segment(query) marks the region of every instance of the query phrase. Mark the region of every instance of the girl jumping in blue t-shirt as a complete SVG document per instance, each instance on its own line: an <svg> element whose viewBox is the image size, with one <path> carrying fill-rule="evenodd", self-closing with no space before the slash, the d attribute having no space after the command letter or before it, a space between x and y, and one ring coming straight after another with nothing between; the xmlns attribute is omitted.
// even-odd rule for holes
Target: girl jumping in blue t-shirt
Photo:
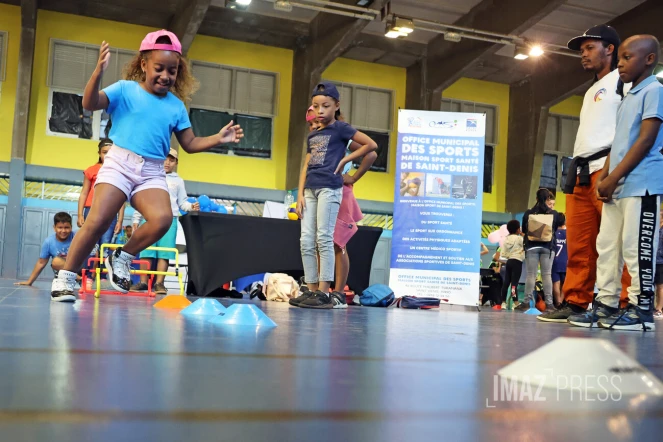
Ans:
<svg viewBox="0 0 663 442"><path fill-rule="evenodd" d="M320 127L309 134L307 142L307 153L299 182L297 206L297 213L302 220L301 227L301 250L306 284L313 295L299 304L299 307L325 309L344 307L346 303L344 296L329 296L328 292L334 277L334 254L333 235L342 197L343 177L341 173L345 165L377 149L377 145L371 138L355 129L347 123L338 120L340 116L340 95L333 83L323 82L316 86L312 94L312 104ZM351 139L360 144L360 148L346 156L346 147ZM320 258L320 267L319 272L316 248Z"/></svg>
<svg viewBox="0 0 663 442"><path fill-rule="evenodd" d="M198 86L182 53L180 42L173 33L162 30L150 33L143 40L138 53L126 67L125 79L99 91L103 73L108 66L110 58L109 44L103 41L96 68L87 84L83 98L83 108L92 111L105 109L111 116L113 123L109 137L115 142L97 176L94 199L88 216L72 242L64 267L52 283L51 298L56 301L75 301L74 288L76 274L89 252L107 228L125 201L130 200L132 206L142 214L146 221L123 247L116 250L105 259L111 285L119 292L126 293L131 285L130 269L133 258L144 249L154 243L167 232L172 222L171 205L163 165L170 148L171 134L175 134L182 149L188 153L203 152L219 144L238 143L243 136L242 129L231 122L217 134L207 137L196 137L193 133L185 105Z"/></svg>

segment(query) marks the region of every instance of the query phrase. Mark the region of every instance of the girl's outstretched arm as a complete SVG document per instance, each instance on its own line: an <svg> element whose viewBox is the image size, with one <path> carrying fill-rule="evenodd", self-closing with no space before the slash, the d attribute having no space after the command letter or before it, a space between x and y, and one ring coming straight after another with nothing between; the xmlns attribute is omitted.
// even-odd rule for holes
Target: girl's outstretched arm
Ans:
<svg viewBox="0 0 663 442"><path fill-rule="evenodd" d="M176 136L180 145L186 153L194 153L203 152L221 144L239 143L244 136L243 131L239 125L235 125L233 120L216 134L206 137L196 137L191 127L179 132L176 132Z"/></svg>

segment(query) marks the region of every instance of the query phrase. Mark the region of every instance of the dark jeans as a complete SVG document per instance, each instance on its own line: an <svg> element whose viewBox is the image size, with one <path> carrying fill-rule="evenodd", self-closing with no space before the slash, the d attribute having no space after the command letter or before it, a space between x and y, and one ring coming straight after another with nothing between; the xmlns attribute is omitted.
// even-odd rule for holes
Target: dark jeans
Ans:
<svg viewBox="0 0 663 442"><path fill-rule="evenodd" d="M501 301L506 302L508 294L513 286L517 290L518 283L521 277L523 264L521 261L514 259L509 259L506 264L506 269L505 278L502 287L502 296Z"/></svg>

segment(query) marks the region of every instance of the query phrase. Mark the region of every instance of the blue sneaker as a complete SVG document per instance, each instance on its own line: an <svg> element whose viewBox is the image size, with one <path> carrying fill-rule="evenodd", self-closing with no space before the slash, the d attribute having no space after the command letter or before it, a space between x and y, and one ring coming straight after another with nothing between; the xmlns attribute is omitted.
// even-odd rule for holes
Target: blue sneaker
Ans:
<svg viewBox="0 0 663 442"><path fill-rule="evenodd" d="M610 329L619 330L646 331L654 331L655 327L652 309L645 310L641 309L636 306L630 304L627 308L607 318L599 320L599 326Z"/></svg>
<svg viewBox="0 0 663 442"><path fill-rule="evenodd" d="M567 320L569 324L580 327L590 328L594 326L598 321L607 319L612 315L619 312L619 309L607 306L603 304L599 301L595 300L591 311L586 311L585 313L569 316Z"/></svg>

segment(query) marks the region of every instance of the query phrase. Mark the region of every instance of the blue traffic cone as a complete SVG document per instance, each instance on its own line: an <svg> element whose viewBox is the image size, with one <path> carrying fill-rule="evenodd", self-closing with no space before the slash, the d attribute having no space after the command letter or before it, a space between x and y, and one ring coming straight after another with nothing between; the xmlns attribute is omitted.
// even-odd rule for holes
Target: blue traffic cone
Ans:
<svg viewBox="0 0 663 442"><path fill-rule="evenodd" d="M531 315L539 315L543 314L535 307L534 299L532 297L529 302L530 306L530 307L526 312L525 310L524 314Z"/></svg>
<svg viewBox="0 0 663 442"><path fill-rule="evenodd" d="M181 314L191 316L197 315L198 316L203 316L205 315L214 316L225 313L227 309L216 299L199 299L181 311Z"/></svg>
<svg viewBox="0 0 663 442"><path fill-rule="evenodd" d="M215 316L209 320L211 323L224 325L248 326L261 327L276 327L277 325L259 308L252 304L234 304L227 308L224 314Z"/></svg>

